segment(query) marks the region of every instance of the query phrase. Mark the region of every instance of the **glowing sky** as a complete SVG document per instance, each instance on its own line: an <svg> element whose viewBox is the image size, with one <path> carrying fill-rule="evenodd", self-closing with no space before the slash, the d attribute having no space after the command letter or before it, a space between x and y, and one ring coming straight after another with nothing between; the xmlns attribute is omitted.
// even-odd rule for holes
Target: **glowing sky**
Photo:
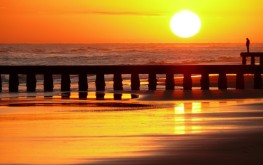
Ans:
<svg viewBox="0 0 263 165"><path fill-rule="evenodd" d="M117 43L144 42L148 43L173 42L244 42L245 38L249 37L252 42L263 42L263 22L262 20L263 12L262 8L263 4L263 0L0 0L0 43ZM202 29L197 35L189 39L183 39L179 38L172 33L169 24L171 18L175 13L185 9L190 10L199 15L202 21Z"/></svg>

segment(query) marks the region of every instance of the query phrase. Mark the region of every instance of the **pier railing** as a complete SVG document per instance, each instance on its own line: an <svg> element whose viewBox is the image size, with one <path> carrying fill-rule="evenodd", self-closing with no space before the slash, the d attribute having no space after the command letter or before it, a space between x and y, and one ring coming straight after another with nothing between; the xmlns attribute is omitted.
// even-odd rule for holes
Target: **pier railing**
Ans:
<svg viewBox="0 0 263 165"><path fill-rule="evenodd" d="M227 78L227 74L236 74L236 89L245 89L244 74L254 74L254 89L262 89L262 79L261 74L263 74L263 66L257 65L117 65L105 66L0 66L0 74L9 74L9 92L18 92L19 82L18 74L22 74L26 75L26 82L27 92L36 92L36 85L37 81L36 76L40 74L44 75L44 91L47 92L53 91L53 74L61 74L61 91L70 91L71 82L70 75L78 75L78 87L79 91L88 91L88 74L92 74L96 75L96 80L95 82L97 91L105 91L105 75L110 74L114 75L113 82L113 90L123 90L122 74L131 74L131 90L140 90L140 81L139 74L148 74L148 84L149 90L156 90L157 82L156 74L166 74L166 79L165 84L166 90L175 90L174 74L181 74L184 76L183 85L184 90L192 90L192 79L191 75L197 74L201 74L200 89L205 90L209 90L210 86L209 74L218 74L218 88L223 90L228 88ZM2 81L0 75L0 93L2 90Z"/></svg>

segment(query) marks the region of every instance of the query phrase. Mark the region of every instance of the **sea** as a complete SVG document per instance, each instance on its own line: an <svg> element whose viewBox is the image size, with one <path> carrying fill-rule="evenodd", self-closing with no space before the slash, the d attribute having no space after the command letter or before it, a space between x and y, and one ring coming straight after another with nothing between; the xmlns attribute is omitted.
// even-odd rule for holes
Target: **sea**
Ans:
<svg viewBox="0 0 263 165"><path fill-rule="evenodd" d="M240 53L246 51L245 44L239 43L196 43L192 44L186 43L171 43L167 44L161 43L159 44L156 43L152 44L0 44L0 65L125 65L150 64L216 64L241 64ZM251 44L251 51L263 51L263 44Z"/></svg>

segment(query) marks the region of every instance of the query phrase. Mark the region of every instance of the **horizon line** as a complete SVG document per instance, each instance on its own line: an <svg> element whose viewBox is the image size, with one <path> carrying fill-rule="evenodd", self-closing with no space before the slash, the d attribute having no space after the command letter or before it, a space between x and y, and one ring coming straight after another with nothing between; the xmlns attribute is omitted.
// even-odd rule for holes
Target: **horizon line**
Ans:
<svg viewBox="0 0 263 165"><path fill-rule="evenodd" d="M0 45L28 45L38 45L59 44L63 45L76 44L244 44L244 42L93 42L79 43L75 42L69 43L71 42L65 43L67 42L63 43L54 42L46 43L36 43L26 42L24 43L0 43ZM263 42L255 42L252 44L263 44Z"/></svg>

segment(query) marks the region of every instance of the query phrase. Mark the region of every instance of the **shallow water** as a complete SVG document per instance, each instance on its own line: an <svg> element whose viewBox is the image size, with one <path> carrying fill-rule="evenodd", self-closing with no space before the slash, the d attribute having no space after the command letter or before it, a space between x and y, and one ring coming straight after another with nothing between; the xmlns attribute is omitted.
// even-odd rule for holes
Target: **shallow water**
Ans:
<svg viewBox="0 0 263 165"><path fill-rule="evenodd" d="M119 164L173 164L176 162L183 164L187 164L186 159L193 158L193 153L202 153L207 154L207 160L209 160L207 151L213 151L209 154L220 152L211 148L216 144L220 144L230 141L235 141L239 144L244 142L238 142L244 137L249 137L251 142L255 136L248 136L252 132L262 132L263 124L263 99L229 100L205 101L151 101L129 100L118 101L108 100L104 101L88 100L76 100L72 99L68 100L56 99L27 98L27 99L2 100L0 107L0 156L0 164ZM229 153L234 156L245 148L235 148L236 145L231 148ZM263 148L251 148L251 153L257 152ZM222 148L228 150L229 144Z"/></svg>

